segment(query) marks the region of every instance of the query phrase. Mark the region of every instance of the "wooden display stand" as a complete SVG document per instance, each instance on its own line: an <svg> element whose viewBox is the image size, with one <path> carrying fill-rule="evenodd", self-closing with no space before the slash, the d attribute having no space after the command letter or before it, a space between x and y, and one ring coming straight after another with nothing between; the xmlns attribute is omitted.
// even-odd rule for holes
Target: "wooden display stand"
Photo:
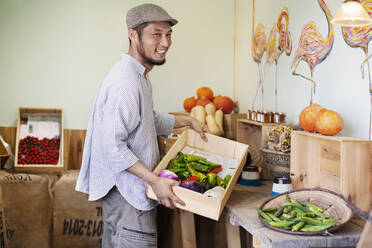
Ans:
<svg viewBox="0 0 372 248"><path fill-rule="evenodd" d="M327 136L311 133L304 131L293 131L291 138L291 159L290 168L292 185L294 189L313 187L319 187L331 190L343 195L346 199L365 211L370 212L372 189L372 141L356 139L348 137L332 136Z"/></svg>
<svg viewBox="0 0 372 248"><path fill-rule="evenodd" d="M249 151L255 154L260 158L253 158L253 161L260 161L254 165L261 167L261 179L273 179L269 172L268 167L264 164L262 156L260 150L263 146L265 137L269 130L279 124L271 123L265 123L253 121L245 119L238 119L237 122L236 132L237 134L236 140L239 142L244 143L249 145ZM256 155L251 154L252 157Z"/></svg>
<svg viewBox="0 0 372 248"><path fill-rule="evenodd" d="M15 168L16 172L35 173L39 173L56 172L64 170L63 157L63 120L62 109L55 109L33 108L19 108L18 116L17 129L16 139L15 154ZM22 118L24 118L30 115L37 115L39 114L47 117L50 116L55 117L60 120L59 127L60 142L59 147L59 158L57 164L18 164L19 142L20 142L21 122Z"/></svg>

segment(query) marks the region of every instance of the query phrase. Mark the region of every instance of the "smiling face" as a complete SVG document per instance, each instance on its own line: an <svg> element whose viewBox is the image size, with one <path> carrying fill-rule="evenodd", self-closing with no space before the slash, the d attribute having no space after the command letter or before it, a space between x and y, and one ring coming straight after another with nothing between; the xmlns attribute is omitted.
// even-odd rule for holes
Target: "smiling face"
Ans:
<svg viewBox="0 0 372 248"><path fill-rule="evenodd" d="M166 60L165 57L168 50L172 42L171 39L171 35L172 31L171 26L168 22L150 22L143 28L142 32L138 32L132 29L129 30L129 37L131 41L131 45L130 49L129 54L133 56L150 71L153 65L160 65L164 64Z"/></svg>

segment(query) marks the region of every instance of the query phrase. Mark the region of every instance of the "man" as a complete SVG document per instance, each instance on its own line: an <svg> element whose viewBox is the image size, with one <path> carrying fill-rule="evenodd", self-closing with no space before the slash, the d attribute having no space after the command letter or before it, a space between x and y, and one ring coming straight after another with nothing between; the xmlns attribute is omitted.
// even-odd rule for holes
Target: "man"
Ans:
<svg viewBox="0 0 372 248"><path fill-rule="evenodd" d="M165 56L171 44L172 25L177 24L177 20L169 16L167 12L160 7L152 4L144 4L130 9L126 17L130 46L128 54L123 54L121 61L114 66L106 77L97 94L90 117L85 142L82 166L75 190L88 194L91 201L101 199L103 208L104 230L102 240L102 247L156 247L157 243L155 207L156 203L146 197L145 192L147 183L152 187L160 203L169 208L174 208L176 203L184 206L186 204L172 192L172 187L177 186L179 182L166 178L160 178L151 172L159 161L159 154L157 140L157 135L168 136L173 128L188 126L199 132L202 138L206 140L207 127L195 119L185 116L174 116L166 114L161 114L153 110L152 93L151 85L148 75L154 65L161 65L165 63Z"/></svg>

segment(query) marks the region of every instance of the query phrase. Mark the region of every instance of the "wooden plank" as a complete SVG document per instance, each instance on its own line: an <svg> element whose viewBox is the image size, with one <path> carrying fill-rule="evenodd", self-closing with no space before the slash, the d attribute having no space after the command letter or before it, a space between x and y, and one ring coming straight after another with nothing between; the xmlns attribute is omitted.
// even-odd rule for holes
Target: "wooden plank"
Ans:
<svg viewBox="0 0 372 248"><path fill-rule="evenodd" d="M371 182L370 177L370 166L371 160L369 151L372 145L366 143L350 142L346 141L341 144L341 153L344 154L341 158L341 181L340 190L343 196L351 202L360 208L367 212L370 210L370 200L371 192L369 191Z"/></svg>
<svg viewBox="0 0 372 248"><path fill-rule="evenodd" d="M292 185L294 189L303 188L307 187L308 177L308 169L307 163L311 158L306 151L310 149L310 144L306 138L306 137L299 135L291 135L291 150L290 169L290 173Z"/></svg>
<svg viewBox="0 0 372 248"><path fill-rule="evenodd" d="M225 220L227 240L227 247L230 248L237 248L241 247L241 243L239 226L233 226L230 222L229 218L226 218Z"/></svg>
<svg viewBox="0 0 372 248"><path fill-rule="evenodd" d="M307 167L307 175L304 187L320 187L320 182L319 177L320 171L321 155L321 144L313 139L309 139L305 141L308 142L308 150L302 150L302 154L306 154L306 156L307 160L303 161L306 163L303 165ZM301 159L301 156L299 156L299 159Z"/></svg>
<svg viewBox="0 0 372 248"><path fill-rule="evenodd" d="M16 136L17 128L15 127L0 127L0 134L3 138L5 142L9 144L14 155L16 140Z"/></svg>
<svg viewBox="0 0 372 248"><path fill-rule="evenodd" d="M245 119L247 118L247 114L245 113L234 113L230 114L224 114L223 120L224 136L224 137L229 139L236 140L237 136L237 123L238 119Z"/></svg>
<svg viewBox="0 0 372 248"><path fill-rule="evenodd" d="M180 211L180 217L182 241L183 248L195 248L196 246L195 224L193 213L187 211L181 210Z"/></svg>
<svg viewBox="0 0 372 248"><path fill-rule="evenodd" d="M325 140L321 142L321 147L320 158L321 156L320 165L320 171L323 172L327 173L331 175L340 176L340 142L330 141Z"/></svg>
<svg viewBox="0 0 372 248"><path fill-rule="evenodd" d="M71 129L65 129L64 132L64 159L65 167L67 170L71 170L80 169L81 167L82 158L84 146L86 131L87 130Z"/></svg>
<svg viewBox="0 0 372 248"><path fill-rule="evenodd" d="M247 144L251 147L249 148L250 152L259 156L258 158L252 159L258 161L255 165L259 167L262 179L272 179L268 166L263 162L263 158L260 150L263 146L266 133L273 127L277 125L273 123L264 123L242 119L237 119L237 135L236 140L242 143Z"/></svg>
<svg viewBox="0 0 372 248"><path fill-rule="evenodd" d="M336 136L328 136L317 133L313 133L306 131L295 131L294 129L293 133L297 135L300 135L311 138L323 140L328 140L340 142L345 141L351 141L368 143L371 142L367 140L357 139L352 137L342 136L334 135Z"/></svg>
<svg viewBox="0 0 372 248"><path fill-rule="evenodd" d="M173 137L171 137L166 140L166 146L165 144L166 148L166 152L168 152L175 143L177 140L177 138Z"/></svg>
<svg viewBox="0 0 372 248"><path fill-rule="evenodd" d="M237 121L241 122L254 125L257 126L274 126L279 124L273 123L267 123L254 121L246 119L240 119Z"/></svg>
<svg viewBox="0 0 372 248"><path fill-rule="evenodd" d="M368 221L364 227L361 237L358 243L357 248L359 248L370 247L372 243L372 220L370 217L370 221ZM371 210L370 215L372 215L372 211Z"/></svg>
<svg viewBox="0 0 372 248"><path fill-rule="evenodd" d="M254 246L253 240L253 236L243 228L241 226L240 229L241 237L245 237L245 242L242 244L244 244L243 247L248 248L253 248Z"/></svg>
<svg viewBox="0 0 372 248"><path fill-rule="evenodd" d="M262 247L262 243L261 242L258 238L254 237L253 238L253 247L256 248L261 248Z"/></svg>

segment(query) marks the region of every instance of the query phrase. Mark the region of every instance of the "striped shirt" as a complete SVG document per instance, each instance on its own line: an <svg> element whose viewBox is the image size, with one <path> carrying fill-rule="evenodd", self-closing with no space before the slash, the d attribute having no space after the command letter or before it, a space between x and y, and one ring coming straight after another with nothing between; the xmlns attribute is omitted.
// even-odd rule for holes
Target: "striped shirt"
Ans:
<svg viewBox="0 0 372 248"><path fill-rule="evenodd" d="M160 159L157 139L157 135L168 136L174 127L174 116L167 114L160 114L153 110L152 91L150 80L144 76L145 67L128 54L123 54L121 59L111 70L100 87L93 106L88 124L80 173L76 185L76 190L88 194L91 201L97 200L105 196L113 186L117 187L122 196L134 207L141 210L149 210L155 207L155 202L147 198L145 194L147 182L126 170L139 160L152 171Z"/></svg>

